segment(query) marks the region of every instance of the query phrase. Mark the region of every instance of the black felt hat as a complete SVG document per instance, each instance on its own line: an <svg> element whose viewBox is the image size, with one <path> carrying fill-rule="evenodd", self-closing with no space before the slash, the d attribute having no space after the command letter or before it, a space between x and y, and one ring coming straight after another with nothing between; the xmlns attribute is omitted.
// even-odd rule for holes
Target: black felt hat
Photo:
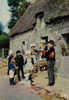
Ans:
<svg viewBox="0 0 69 100"><path fill-rule="evenodd" d="M19 51L18 49L16 52L17 55L17 53L21 53L20 49Z"/></svg>
<svg viewBox="0 0 69 100"><path fill-rule="evenodd" d="M53 45L55 45L55 42L52 40L50 40L47 42Z"/></svg>

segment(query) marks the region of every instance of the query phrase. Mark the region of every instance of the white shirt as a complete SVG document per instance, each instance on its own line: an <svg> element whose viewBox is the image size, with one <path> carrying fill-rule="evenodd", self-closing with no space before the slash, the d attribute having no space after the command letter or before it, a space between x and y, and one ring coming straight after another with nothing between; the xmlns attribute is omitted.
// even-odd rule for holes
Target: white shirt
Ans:
<svg viewBox="0 0 69 100"><path fill-rule="evenodd" d="M14 78L14 71L12 70L9 71L9 76L10 78Z"/></svg>

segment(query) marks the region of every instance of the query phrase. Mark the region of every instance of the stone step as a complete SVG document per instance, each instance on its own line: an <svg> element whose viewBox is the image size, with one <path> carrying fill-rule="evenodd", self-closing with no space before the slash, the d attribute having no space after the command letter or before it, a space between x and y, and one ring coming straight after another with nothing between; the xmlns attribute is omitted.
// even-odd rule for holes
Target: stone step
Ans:
<svg viewBox="0 0 69 100"><path fill-rule="evenodd" d="M0 76L4 76L7 75L8 63L7 59L4 59L0 58Z"/></svg>
<svg viewBox="0 0 69 100"><path fill-rule="evenodd" d="M64 77L65 78L69 78L69 56L63 56L61 60L61 66L59 70L61 70L59 72L60 76Z"/></svg>

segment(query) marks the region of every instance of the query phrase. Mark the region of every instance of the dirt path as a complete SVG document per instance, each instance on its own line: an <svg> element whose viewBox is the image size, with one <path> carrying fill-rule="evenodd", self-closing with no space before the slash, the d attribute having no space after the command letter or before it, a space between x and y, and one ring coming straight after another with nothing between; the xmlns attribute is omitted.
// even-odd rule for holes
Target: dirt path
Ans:
<svg viewBox="0 0 69 100"><path fill-rule="evenodd" d="M0 77L0 100L42 100L42 98L41 97L36 95L33 93L31 93L25 89L24 89L22 85L17 85L13 87L10 87L9 85L8 78L6 77Z"/></svg>

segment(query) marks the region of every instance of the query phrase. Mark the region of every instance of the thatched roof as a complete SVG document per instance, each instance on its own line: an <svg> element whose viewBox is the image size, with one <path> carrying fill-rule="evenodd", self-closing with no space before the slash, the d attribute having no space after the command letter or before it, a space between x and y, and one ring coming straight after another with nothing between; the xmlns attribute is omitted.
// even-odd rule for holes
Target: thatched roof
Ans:
<svg viewBox="0 0 69 100"><path fill-rule="evenodd" d="M19 20L16 24L11 31L10 37L11 36L18 34L23 33L31 29L32 27L33 29L33 27L36 22L36 17L35 17L38 13L43 12L44 12L45 23L46 22L50 22L52 18L53 19L60 17L69 16L69 0L36 0L36 2L28 7L24 14Z"/></svg>

